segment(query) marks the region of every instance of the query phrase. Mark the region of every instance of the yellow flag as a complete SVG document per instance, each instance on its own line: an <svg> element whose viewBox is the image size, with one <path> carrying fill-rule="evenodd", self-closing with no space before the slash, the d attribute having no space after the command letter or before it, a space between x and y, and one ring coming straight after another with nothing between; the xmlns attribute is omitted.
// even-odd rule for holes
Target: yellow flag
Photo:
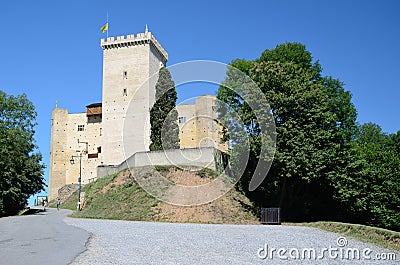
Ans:
<svg viewBox="0 0 400 265"><path fill-rule="evenodd" d="M103 32L101 33L106 33L104 32L108 31L108 21L105 25L100 28L100 30Z"/></svg>

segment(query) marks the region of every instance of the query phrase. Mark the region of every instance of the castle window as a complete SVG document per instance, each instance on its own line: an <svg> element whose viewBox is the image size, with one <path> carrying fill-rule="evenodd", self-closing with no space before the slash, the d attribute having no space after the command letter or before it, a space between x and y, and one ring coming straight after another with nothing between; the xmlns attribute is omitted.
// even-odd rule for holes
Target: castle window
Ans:
<svg viewBox="0 0 400 265"><path fill-rule="evenodd" d="M88 154L88 158L90 159L91 158L98 158L98 154L96 153L92 153L94 154Z"/></svg>
<svg viewBox="0 0 400 265"><path fill-rule="evenodd" d="M127 96L127 89L125 87L123 90L123 96Z"/></svg>
<svg viewBox="0 0 400 265"><path fill-rule="evenodd" d="M186 117L179 117L178 119L178 123L181 124L187 123L186 122Z"/></svg>
<svg viewBox="0 0 400 265"><path fill-rule="evenodd" d="M99 147L97 147L97 152L100 153L101 153L101 146Z"/></svg>
<svg viewBox="0 0 400 265"><path fill-rule="evenodd" d="M126 79L127 79L127 71L123 71L123 78Z"/></svg>
<svg viewBox="0 0 400 265"><path fill-rule="evenodd" d="M78 131L84 131L84 125L78 125Z"/></svg>
<svg viewBox="0 0 400 265"><path fill-rule="evenodd" d="M99 128L99 133L101 137L102 135L102 128Z"/></svg>

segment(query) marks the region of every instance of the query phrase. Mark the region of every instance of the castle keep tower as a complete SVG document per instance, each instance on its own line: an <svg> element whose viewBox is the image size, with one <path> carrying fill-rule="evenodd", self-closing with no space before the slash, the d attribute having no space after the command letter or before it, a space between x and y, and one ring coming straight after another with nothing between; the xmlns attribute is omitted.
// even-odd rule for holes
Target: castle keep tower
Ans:
<svg viewBox="0 0 400 265"><path fill-rule="evenodd" d="M149 150L150 138L150 111L155 99L155 82L144 83L149 77L158 72L161 67L165 66L168 59L167 53L151 33L146 31L145 33L140 33L135 36L133 34L125 36L111 37L101 40L101 46L103 50L103 73L102 106L103 110L102 117L102 126L103 130L102 141L102 162L106 165L115 165L124 161L123 131L124 121L129 103L131 106L130 113L134 113L133 117L129 117L130 123L135 125L134 132L134 136L129 142L129 152L132 154L136 152Z"/></svg>

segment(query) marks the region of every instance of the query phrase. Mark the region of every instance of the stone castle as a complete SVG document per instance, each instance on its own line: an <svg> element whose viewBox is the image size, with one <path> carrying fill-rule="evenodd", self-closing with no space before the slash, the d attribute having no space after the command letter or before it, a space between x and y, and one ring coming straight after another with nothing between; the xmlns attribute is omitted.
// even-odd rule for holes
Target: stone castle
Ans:
<svg viewBox="0 0 400 265"><path fill-rule="evenodd" d="M103 51L103 67L102 102L87 105L85 113L68 113L68 110L56 107L52 113L50 155L49 200L57 198L59 189L65 185L77 183L80 170L82 171L82 184L88 183L99 177L98 168L107 165L119 165L127 159L126 150L132 155L149 151L150 139L150 110L155 100L155 83L158 78L149 78L158 73L160 68L166 66L168 59L168 54L151 32L142 33L101 39L101 47ZM225 148L219 143L220 136L218 126L214 120L216 116L215 105L215 96L205 95L197 98L194 104L180 105L176 107L178 114L178 122L180 130L180 149L207 147ZM134 126L128 147L124 142L123 130L126 120ZM71 165L70 160L72 156L76 156L77 163ZM81 170L79 164L79 156L81 156ZM206 119L198 117L210 117ZM129 107L129 116L127 113Z"/></svg>

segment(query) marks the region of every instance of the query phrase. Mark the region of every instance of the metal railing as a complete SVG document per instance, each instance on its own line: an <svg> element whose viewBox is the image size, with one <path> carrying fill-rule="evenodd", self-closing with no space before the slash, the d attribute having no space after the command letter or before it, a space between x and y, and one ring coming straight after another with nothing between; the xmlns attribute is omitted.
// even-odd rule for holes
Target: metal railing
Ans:
<svg viewBox="0 0 400 265"><path fill-rule="evenodd" d="M261 223L264 224L281 224L280 208L261 208Z"/></svg>

